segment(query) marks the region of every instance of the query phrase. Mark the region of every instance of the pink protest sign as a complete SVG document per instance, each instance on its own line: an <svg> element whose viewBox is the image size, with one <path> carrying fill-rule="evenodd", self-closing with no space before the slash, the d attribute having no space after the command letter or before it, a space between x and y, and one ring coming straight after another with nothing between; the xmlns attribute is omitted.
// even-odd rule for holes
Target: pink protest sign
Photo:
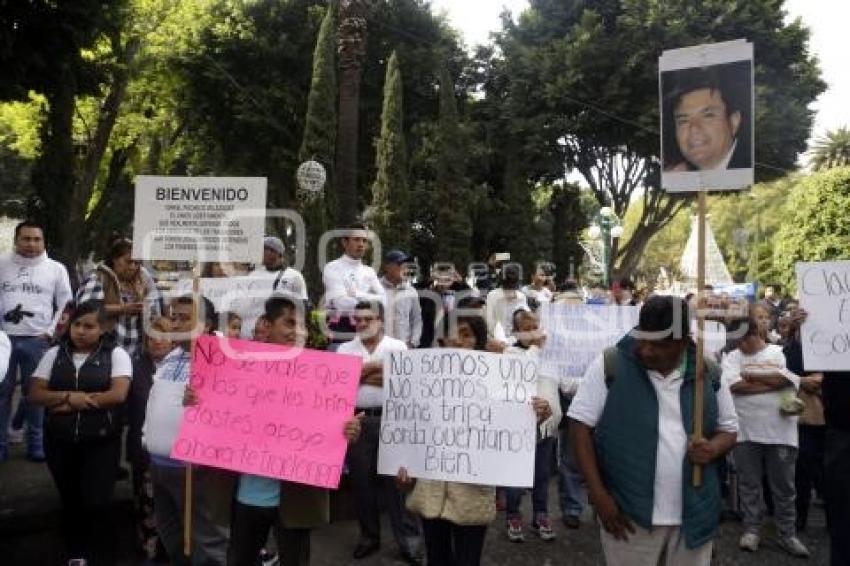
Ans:
<svg viewBox="0 0 850 566"><path fill-rule="evenodd" d="M203 336L197 340L192 368L192 383L198 397L198 405L186 408L178 437L173 445L171 456L183 461L328 488L338 487L347 443L343 435L344 423L352 417L362 361L359 357L209 336Z"/></svg>

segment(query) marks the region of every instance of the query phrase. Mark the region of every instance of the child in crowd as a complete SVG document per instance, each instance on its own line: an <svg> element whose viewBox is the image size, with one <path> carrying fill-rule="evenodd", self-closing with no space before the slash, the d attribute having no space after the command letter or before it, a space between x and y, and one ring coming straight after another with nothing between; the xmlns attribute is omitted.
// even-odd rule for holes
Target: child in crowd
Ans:
<svg viewBox="0 0 850 566"><path fill-rule="evenodd" d="M540 365L538 369L537 396L533 398L534 407L539 419L536 444L534 482L532 490L532 518L531 529L546 541L554 540L555 536L548 515L548 488L558 429L561 418L561 414L557 383L552 379L539 373ZM514 335L516 339L515 345L505 350L506 354L529 356L539 360L545 337L541 329L538 315L527 310L519 309L513 313ZM511 542L520 542L524 540L522 516L520 510L520 504L525 488L506 488L507 534Z"/></svg>
<svg viewBox="0 0 850 566"><path fill-rule="evenodd" d="M127 397L132 371L131 360L126 351L116 345L111 333L106 332L108 321L107 314L100 301L90 301L78 305L70 320L70 330L58 345L48 349L34 372L29 398L31 402L46 407L45 446L47 464L59 492L62 508L62 526L70 559L68 565L114 565L112 523L110 517L111 501L118 468L121 426L115 410Z"/></svg>
<svg viewBox="0 0 850 566"><path fill-rule="evenodd" d="M396 480L402 489L413 489L407 501L408 508L421 516L427 556L427 565L432 566L476 566L480 564L487 526L496 516L495 487L452 482L409 478L406 468L399 468ZM458 317L456 336L447 339L445 344L449 347L485 351L487 343L487 325L481 316ZM534 403L540 421L548 417L541 403Z"/></svg>

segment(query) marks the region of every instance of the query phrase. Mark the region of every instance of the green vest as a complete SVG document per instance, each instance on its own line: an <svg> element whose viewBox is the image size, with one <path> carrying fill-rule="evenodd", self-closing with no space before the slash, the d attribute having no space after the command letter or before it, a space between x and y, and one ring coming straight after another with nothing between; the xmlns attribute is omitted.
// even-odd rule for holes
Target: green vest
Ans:
<svg viewBox="0 0 850 566"><path fill-rule="evenodd" d="M658 437L658 402L655 390L645 369L635 355L636 340L627 335L617 344L616 377L610 383L604 410L594 430L594 441L598 464L605 484L623 513L644 529L651 530ZM688 548L696 548L711 540L716 535L721 511L720 483L716 462L704 467L703 484L699 489L692 486L692 466L686 457L682 463L683 491L682 531ZM694 344L688 346L687 364L680 394L680 402L684 428L689 438L693 432L693 401L696 352ZM704 385L704 436L711 439L716 429L718 416L717 400L713 384L720 376L710 375L712 369L707 364Z"/></svg>

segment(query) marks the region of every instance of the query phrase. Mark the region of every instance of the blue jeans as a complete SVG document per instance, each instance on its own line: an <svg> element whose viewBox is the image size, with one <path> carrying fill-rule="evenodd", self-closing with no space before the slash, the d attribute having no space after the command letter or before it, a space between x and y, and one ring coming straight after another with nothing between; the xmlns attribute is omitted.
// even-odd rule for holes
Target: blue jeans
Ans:
<svg viewBox="0 0 850 566"><path fill-rule="evenodd" d="M535 456L535 463L534 482L532 490L532 508L533 512L532 519L536 518L538 514L546 514L548 510L548 489L555 439L551 438L546 438L537 442ZM521 500L526 488L505 488L506 498L506 510L508 518L519 517Z"/></svg>
<svg viewBox="0 0 850 566"><path fill-rule="evenodd" d="M43 408L27 403L30 381L31 377L48 346L48 342L45 338L38 336L33 337L25 336L9 336L12 347L8 370L6 378L0 386L0 452L7 448L8 440L7 435L11 409L11 404L16 384L16 377L19 369L21 376L22 400L27 427L26 438L29 452L41 452L43 448Z"/></svg>
<svg viewBox="0 0 850 566"><path fill-rule="evenodd" d="M586 490L583 478L576 465L572 448L569 439L569 427L564 425L560 431L559 462L559 499L562 516L567 517L580 517L587 500Z"/></svg>

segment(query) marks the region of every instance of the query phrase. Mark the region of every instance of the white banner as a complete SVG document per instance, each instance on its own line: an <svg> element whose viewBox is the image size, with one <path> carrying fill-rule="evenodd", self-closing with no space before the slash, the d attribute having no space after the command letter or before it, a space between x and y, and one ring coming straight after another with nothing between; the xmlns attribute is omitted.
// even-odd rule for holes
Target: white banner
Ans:
<svg viewBox="0 0 850 566"><path fill-rule="evenodd" d="M850 370L850 261L836 261L834 262L800 262L795 265L800 306L808 312L808 318L801 328L801 333L804 367L807 371L843 371Z"/></svg>
<svg viewBox="0 0 850 566"><path fill-rule="evenodd" d="M486 485L529 487L533 485L536 438L536 419L531 403L537 391L537 361L531 357L496 354L473 350L451 349L425 349L394 352L384 367L384 401L381 425L378 470L380 474L395 476L400 467L405 467L411 477Z"/></svg>
<svg viewBox="0 0 850 566"><path fill-rule="evenodd" d="M543 326L546 331L546 340L541 357L543 373L557 380L568 378L581 379L592 361L603 353L604 349L614 345L638 323L639 306L579 305L549 304L543 306Z"/></svg>
<svg viewBox="0 0 850 566"><path fill-rule="evenodd" d="M262 259L266 212L267 178L183 177L137 176L136 181L133 245L133 259L148 260L246 262L259 263Z"/></svg>
<svg viewBox="0 0 850 566"><path fill-rule="evenodd" d="M238 276L240 277L204 278L199 279L199 290L201 295L211 301L217 313L230 312L238 314L242 320L242 327L241 338L252 339L254 327L257 319L264 313L265 303L273 293L274 277ZM192 280L181 280L173 294L178 296L192 292ZM297 302L301 298L293 297Z"/></svg>

